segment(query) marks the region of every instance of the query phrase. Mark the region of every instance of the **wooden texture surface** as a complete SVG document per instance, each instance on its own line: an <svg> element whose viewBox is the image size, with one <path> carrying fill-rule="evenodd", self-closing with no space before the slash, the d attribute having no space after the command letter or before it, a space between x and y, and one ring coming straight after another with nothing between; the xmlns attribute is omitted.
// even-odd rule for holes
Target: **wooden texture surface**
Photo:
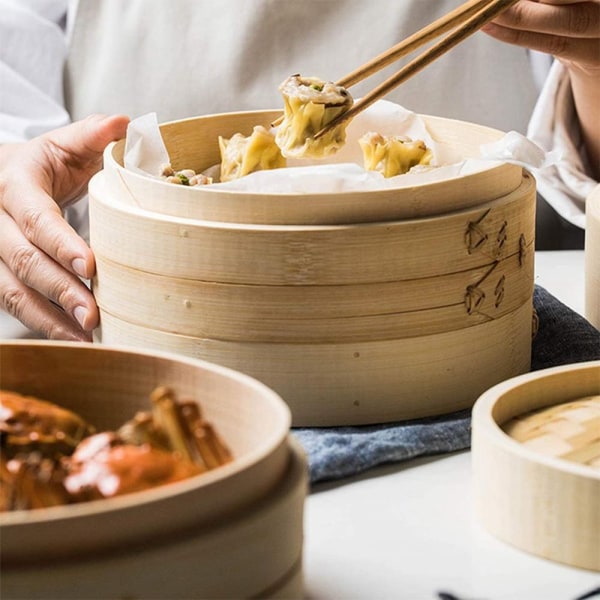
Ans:
<svg viewBox="0 0 600 600"><path fill-rule="evenodd" d="M110 344L127 344L142 348L167 349L190 356L204 358L210 356L211 360L249 374L264 382L280 394L292 409L292 423L297 426L319 426L352 425L393 421L445 413L472 406L477 397L486 389L498 382L529 370L530 362L532 323L532 304L530 300L514 311L502 317L475 326L444 333L395 340L343 343L295 344L248 342L234 342L166 333L150 327L143 327L120 320L105 312L101 312L101 328L94 333L97 341Z"/></svg>
<svg viewBox="0 0 600 600"><path fill-rule="evenodd" d="M335 285L420 279L473 269L524 251L532 246L535 223L535 182L529 174L525 174L516 190L494 201L435 217L341 226L282 226L229 224L170 217L126 205L109 192L102 172L94 177L90 185L90 231L92 248L99 256L139 270L179 278L216 282L261 285Z"/></svg>
<svg viewBox="0 0 600 600"><path fill-rule="evenodd" d="M547 456L518 439L513 439L502 430L516 419L527 419L532 411L549 410L553 413L565 413L569 404L600 395L600 361L558 367L521 376L501 383L484 393L476 402L473 412L473 434L472 445L475 501L477 514L485 528L501 539L525 551L572 566L600 571L600 470L582 460L566 460L559 456ZM588 410L586 419L579 415L578 421L587 421L597 440L598 428ZM567 439L564 420L557 429L555 422L554 435L562 428L562 437ZM594 440L578 442L594 452Z"/></svg>

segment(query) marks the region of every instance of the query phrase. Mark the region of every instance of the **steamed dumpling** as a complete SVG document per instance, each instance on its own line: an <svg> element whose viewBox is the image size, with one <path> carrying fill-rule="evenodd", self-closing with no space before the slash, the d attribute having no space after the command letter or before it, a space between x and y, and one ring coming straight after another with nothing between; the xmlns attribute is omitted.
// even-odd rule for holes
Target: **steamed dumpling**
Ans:
<svg viewBox="0 0 600 600"><path fill-rule="evenodd" d="M378 171L386 177L391 177L406 173L413 167L417 165L428 165L432 158L431 150L427 148L424 141L411 139L403 136L385 136L374 132L370 132L363 135L359 140L363 154L364 166L365 170Z"/></svg>
<svg viewBox="0 0 600 600"><path fill-rule="evenodd" d="M277 131L276 140L284 156L298 158L321 158L335 153L346 141L346 123L342 123L318 139L313 138L319 131L339 115L349 110L354 101L346 89L331 82L326 82L315 77L304 77L293 75L284 81L279 88L284 98L284 118Z"/></svg>
<svg viewBox="0 0 600 600"><path fill-rule="evenodd" d="M219 146L221 154L221 170L220 181L224 182L234 180L256 171L286 167L286 160L282 154L280 149L276 143L274 134L262 126L255 126L251 135L247 136L237 133L228 139L219 136Z"/></svg>

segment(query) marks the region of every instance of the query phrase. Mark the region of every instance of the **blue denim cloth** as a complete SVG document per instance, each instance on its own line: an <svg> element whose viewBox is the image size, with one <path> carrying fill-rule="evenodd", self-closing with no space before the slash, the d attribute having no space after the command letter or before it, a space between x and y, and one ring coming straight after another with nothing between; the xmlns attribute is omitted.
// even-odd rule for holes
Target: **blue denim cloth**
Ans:
<svg viewBox="0 0 600 600"><path fill-rule="evenodd" d="M420 456L444 453L470 448L471 409L466 409L458 412L433 418L426 418L381 425L350 427L312 428L295 428L292 433L305 449L308 457L311 482L339 479L363 472L380 464L404 461ZM532 371L560 365L600 359L600 332L586 320L559 301L543 288L536 286L534 293L534 306L539 319L538 331L532 346Z"/></svg>

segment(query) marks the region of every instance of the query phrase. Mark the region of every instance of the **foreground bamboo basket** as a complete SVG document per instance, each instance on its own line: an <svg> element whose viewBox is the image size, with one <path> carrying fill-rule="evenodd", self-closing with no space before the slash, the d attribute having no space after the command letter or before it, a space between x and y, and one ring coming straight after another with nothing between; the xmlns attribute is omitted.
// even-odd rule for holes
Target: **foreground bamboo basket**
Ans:
<svg viewBox="0 0 600 600"><path fill-rule="evenodd" d="M499 538L524 551L571 566L600 571L600 448L598 437L600 419L598 412L574 406L579 399L600 398L600 361L590 362L553 368L517 377L494 386L480 397L474 406L472 447L474 490L477 515L486 529ZM527 427L536 429L526 437L537 436L537 441L531 446L503 431L515 417ZM553 410L543 418L529 416L529 412L549 408ZM567 408L572 409L571 416L567 416ZM545 448L543 452L534 448Z"/></svg>
<svg viewBox="0 0 600 600"><path fill-rule="evenodd" d="M105 168L90 183L91 244L97 259L97 274L92 286L101 314L101 327L94 333L97 342L170 350L216 362L250 374L276 390L291 407L294 426L346 425L384 422L448 412L472 405L477 396L491 385L529 369L532 313L535 181L518 166L494 163L471 175L411 188L346 194L294 195L220 192L218 187L199 190L174 186L122 168L123 141L110 146L105 153ZM269 123L275 113L257 112L201 117L164 125L161 129L175 169L184 165L200 170L218 161L217 136L247 130L257 123ZM461 122L424 117L436 138L460 147L464 157L476 155L480 144L498 139L500 132Z"/></svg>
<svg viewBox="0 0 600 600"><path fill-rule="evenodd" d="M176 598L203 597L226 598L259 597L302 597L303 504L307 489L307 472L305 456L289 437L290 410L274 392L247 376L211 364L171 354L130 351L87 344L48 342L13 342L0 344L2 387L54 401L81 414L99 428L114 428L147 406L149 392L157 385L170 384L183 397L195 398L232 450L235 461L218 469L180 482L107 500L0 514L0 535L2 539L2 596L13 598L106 598L111 597Z"/></svg>

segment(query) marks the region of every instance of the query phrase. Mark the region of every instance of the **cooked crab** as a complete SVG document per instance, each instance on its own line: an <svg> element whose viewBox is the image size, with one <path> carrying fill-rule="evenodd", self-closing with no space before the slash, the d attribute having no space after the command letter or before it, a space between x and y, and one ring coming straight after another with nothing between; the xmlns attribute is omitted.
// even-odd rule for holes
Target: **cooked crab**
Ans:
<svg viewBox="0 0 600 600"><path fill-rule="evenodd" d="M7 459L22 453L39 452L43 457L55 458L70 454L82 439L93 432L94 428L77 414L48 401L6 390L0 390L0 441L3 453Z"/></svg>

